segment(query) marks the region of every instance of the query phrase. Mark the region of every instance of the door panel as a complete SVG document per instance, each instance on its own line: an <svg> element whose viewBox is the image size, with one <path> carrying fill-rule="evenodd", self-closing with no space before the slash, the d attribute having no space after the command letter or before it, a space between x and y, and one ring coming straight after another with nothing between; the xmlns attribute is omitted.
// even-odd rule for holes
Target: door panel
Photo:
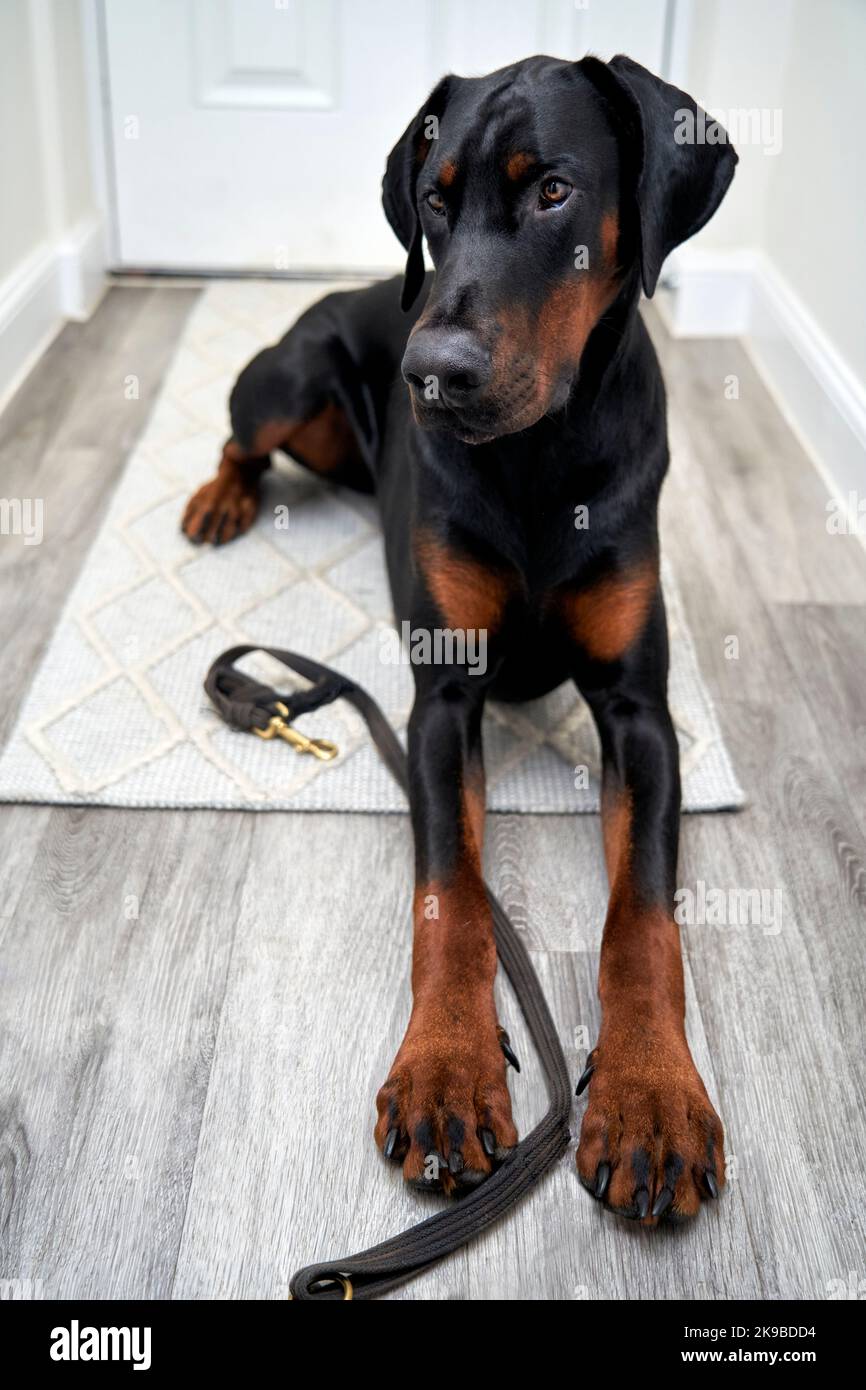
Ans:
<svg viewBox="0 0 866 1390"><path fill-rule="evenodd" d="M378 201L386 154L414 111L443 72L481 73L537 51L578 58L588 49L604 57L622 49L658 71L662 61L666 0L611 0L585 7L568 0L223 0L101 0L108 82L110 139L114 162L118 267L174 270L363 271L397 266L400 253Z"/></svg>
<svg viewBox="0 0 866 1390"><path fill-rule="evenodd" d="M250 6L249 0L193 0L190 35L195 75L194 95L201 107L281 110L334 109L338 103L339 47L337 41L337 0L316 0L315 6L292 0L281 6Z"/></svg>

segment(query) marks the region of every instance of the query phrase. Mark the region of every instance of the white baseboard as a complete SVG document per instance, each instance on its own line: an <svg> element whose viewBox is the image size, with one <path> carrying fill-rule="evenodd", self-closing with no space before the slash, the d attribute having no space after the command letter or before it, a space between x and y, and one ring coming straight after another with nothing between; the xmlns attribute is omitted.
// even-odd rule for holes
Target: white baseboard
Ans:
<svg viewBox="0 0 866 1390"><path fill-rule="evenodd" d="M67 318L83 321L91 316L104 294L107 284L105 275L106 257L104 226L101 218L94 217L78 224L62 242L58 250L60 265L63 309Z"/></svg>
<svg viewBox="0 0 866 1390"><path fill-rule="evenodd" d="M7 403L64 323L70 319L87 319L96 307L105 289L105 252L101 218L92 218L79 224L59 242L39 244L0 284L0 410Z"/></svg>
<svg viewBox="0 0 866 1390"><path fill-rule="evenodd" d="M747 349L785 415L825 475L847 502L852 492L866 498L866 390L789 285L766 261L762 261L754 280L749 326L745 341Z"/></svg>
<svg viewBox="0 0 866 1390"><path fill-rule="evenodd" d="M673 259L657 294L660 312L670 332L677 337L740 337L774 398L821 473L827 487L849 514L857 508L857 499L866 498L866 386L858 380L789 283L784 280L761 252L707 253L685 247Z"/></svg>

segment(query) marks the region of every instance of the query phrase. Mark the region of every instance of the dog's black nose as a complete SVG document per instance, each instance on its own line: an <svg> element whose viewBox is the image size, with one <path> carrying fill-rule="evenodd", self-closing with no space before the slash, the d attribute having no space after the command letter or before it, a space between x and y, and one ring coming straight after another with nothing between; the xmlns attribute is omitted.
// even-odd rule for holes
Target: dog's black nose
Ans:
<svg viewBox="0 0 866 1390"><path fill-rule="evenodd" d="M421 403L433 405L439 401L456 408L470 403L479 396L490 380L491 364L489 355L470 333L463 331L444 332L440 329L421 329L409 340L402 363L402 376Z"/></svg>

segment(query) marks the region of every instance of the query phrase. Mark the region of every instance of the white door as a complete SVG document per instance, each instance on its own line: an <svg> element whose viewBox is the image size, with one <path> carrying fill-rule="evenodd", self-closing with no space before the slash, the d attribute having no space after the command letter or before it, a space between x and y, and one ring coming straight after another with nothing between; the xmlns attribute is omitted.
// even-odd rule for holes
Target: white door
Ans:
<svg viewBox="0 0 866 1390"><path fill-rule="evenodd" d="M434 83L447 71L476 75L537 51L577 58L589 50L605 58L621 50L658 71L663 64L666 0L353 0L97 0L101 7L115 230L114 264L120 268L188 270L357 271L395 267L400 255L379 203L379 187L387 153Z"/></svg>

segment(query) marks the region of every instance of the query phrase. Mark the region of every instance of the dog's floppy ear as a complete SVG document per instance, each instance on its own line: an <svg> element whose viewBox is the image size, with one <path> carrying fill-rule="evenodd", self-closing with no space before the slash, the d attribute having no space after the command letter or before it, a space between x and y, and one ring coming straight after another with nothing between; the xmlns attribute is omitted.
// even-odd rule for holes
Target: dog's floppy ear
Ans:
<svg viewBox="0 0 866 1390"><path fill-rule="evenodd" d="M438 138L438 124L447 103L452 77L446 76L435 87L393 148L388 158L382 186L383 206L390 225L408 254L400 306L405 310L411 307L421 288L424 279L423 236L416 204L416 187L418 174L425 161L434 139Z"/></svg>
<svg viewBox="0 0 866 1390"><path fill-rule="evenodd" d="M614 99L625 120L624 140L633 162L640 242L640 260L643 288L649 298L653 294L663 262L674 248L697 232L716 211L733 177L738 157L724 129L704 112L688 94L669 84L624 55L616 55L607 65L591 57L578 64L608 99Z"/></svg>

